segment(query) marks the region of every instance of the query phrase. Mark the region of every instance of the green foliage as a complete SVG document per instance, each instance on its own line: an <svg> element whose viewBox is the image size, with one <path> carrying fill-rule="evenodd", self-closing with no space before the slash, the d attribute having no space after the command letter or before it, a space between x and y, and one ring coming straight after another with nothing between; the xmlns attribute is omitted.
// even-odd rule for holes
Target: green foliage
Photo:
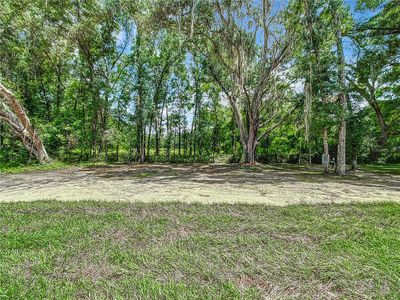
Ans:
<svg viewBox="0 0 400 300"><path fill-rule="evenodd" d="M0 80L8 85L21 100L33 124L42 138L51 157L61 161L105 160L110 161L151 161L210 162L220 155L227 155L237 162L243 153L240 130L247 132L252 120L257 127L257 156L260 161L301 161L302 156L312 154L314 160L318 162L322 152L322 131L328 127L330 150L335 157L337 127L342 111L337 102L337 95L340 91L336 53L336 28L331 12L337 12L341 19L340 28L355 48L354 59L347 58L347 92L349 96L348 131L348 160L358 157L363 162L399 160L399 108L400 98L399 39L398 34L399 8L394 1L359 1L358 10L373 10L373 17L361 23L354 22L347 6L341 0L293 1L278 10L270 36L270 50L263 64L263 37L253 33L262 18L262 9L251 1L219 1L222 11L236 11L243 27L221 23L216 8L206 1L164 1L158 6L146 1L66 1L62 3L41 0L23 1L1 0L2 14L0 18ZM0 120L0 163L11 165L29 161L30 157L5 123ZM288 37L295 37L296 43L289 43L284 60L274 74L266 72L274 54L286 42ZM253 117L249 95L260 88L260 81L264 95L260 104L253 106L260 110ZM240 129L233 115L233 107L227 99L228 93L236 98L244 128ZM381 111L388 137L382 138L382 127L378 121L376 106ZM238 71L244 79L238 82ZM303 86L311 87L306 94ZM294 104L298 110L290 112ZM239 57L234 49L242 51ZM311 107L305 104L311 98Z"/></svg>

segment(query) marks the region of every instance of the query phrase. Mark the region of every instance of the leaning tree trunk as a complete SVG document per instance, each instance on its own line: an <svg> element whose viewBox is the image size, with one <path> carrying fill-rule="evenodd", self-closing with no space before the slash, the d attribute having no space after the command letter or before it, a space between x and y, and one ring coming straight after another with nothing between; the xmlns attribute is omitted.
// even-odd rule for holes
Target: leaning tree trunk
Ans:
<svg viewBox="0 0 400 300"><path fill-rule="evenodd" d="M17 135L22 141L24 145L30 153L38 159L40 163L45 163L51 161L42 142L39 136L35 130L32 126L29 119L26 114L21 104L17 100L13 93L6 88L0 83L0 118L9 124L15 135Z"/></svg>
<svg viewBox="0 0 400 300"><path fill-rule="evenodd" d="M369 102L373 109L374 109L378 123L380 128L381 136L378 142L380 143L378 144L382 146L385 145L387 143L389 135L388 132L388 127L384 119L382 112L378 103L376 100L375 96L370 97L372 98L370 102Z"/></svg>

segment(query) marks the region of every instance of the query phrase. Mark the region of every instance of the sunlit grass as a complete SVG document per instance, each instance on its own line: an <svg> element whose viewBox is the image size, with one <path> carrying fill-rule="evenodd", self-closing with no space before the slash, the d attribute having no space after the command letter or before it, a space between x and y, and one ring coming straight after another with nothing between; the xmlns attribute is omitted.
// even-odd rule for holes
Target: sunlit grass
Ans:
<svg viewBox="0 0 400 300"><path fill-rule="evenodd" d="M369 172L373 172L377 173L386 174L400 175L400 163L388 163L386 164L371 164L363 165L362 164L361 169Z"/></svg>
<svg viewBox="0 0 400 300"><path fill-rule="evenodd" d="M273 207L261 205L209 205L176 203L164 204L81 202L46 202L0 204L0 299L41 299L45 298L66 299L86 298L95 299L258 299L266 298L301 299L340 298L347 299L398 299L400 295L400 205L395 203Z"/></svg>
<svg viewBox="0 0 400 300"><path fill-rule="evenodd" d="M94 166L103 165L107 162L85 162L71 163L58 161L54 161L46 164L42 164L35 162L24 164L6 164L0 165L0 173L12 174L16 174L32 172L39 171L49 171L79 166L83 167L84 166Z"/></svg>

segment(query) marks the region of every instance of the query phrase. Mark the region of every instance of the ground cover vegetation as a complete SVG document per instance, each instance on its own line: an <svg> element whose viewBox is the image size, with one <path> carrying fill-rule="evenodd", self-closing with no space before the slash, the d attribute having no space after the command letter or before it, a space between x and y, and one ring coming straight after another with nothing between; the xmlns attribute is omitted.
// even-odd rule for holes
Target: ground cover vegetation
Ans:
<svg viewBox="0 0 400 300"><path fill-rule="evenodd" d="M400 205L394 203L364 204L299 205L282 207L259 205L200 204L166 203L66 202L48 201L42 202L0 204L0 297L7 299L36 299L40 298L77 299L123 299L306 299L395 299L399 297L400 274L399 261L400 234Z"/></svg>

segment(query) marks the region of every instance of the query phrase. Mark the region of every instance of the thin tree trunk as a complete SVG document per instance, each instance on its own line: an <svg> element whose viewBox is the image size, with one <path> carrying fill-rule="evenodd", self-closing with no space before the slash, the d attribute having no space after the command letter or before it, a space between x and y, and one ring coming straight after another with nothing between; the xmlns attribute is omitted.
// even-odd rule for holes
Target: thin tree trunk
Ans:
<svg viewBox="0 0 400 300"><path fill-rule="evenodd" d="M181 151L182 145L182 140L181 142L182 136L181 125L179 122L178 129L178 155L180 159L181 155Z"/></svg>
<svg viewBox="0 0 400 300"><path fill-rule="evenodd" d="M184 147L183 145L184 149L183 151L184 155L183 153L185 160L186 163L187 159L187 154L188 142L188 138L187 129L185 126L183 129L183 135L184 143L183 141Z"/></svg>
<svg viewBox="0 0 400 300"><path fill-rule="evenodd" d="M158 110L157 112L156 110L155 115L156 113L154 123L155 139L155 162L157 162L158 156L157 150L158 144L158 121L159 123L158 118Z"/></svg>
<svg viewBox="0 0 400 300"><path fill-rule="evenodd" d="M168 109L168 103L166 106L166 125L167 133L166 150L166 155L168 162L170 159L170 154L171 138L171 134L169 118Z"/></svg>
<svg viewBox="0 0 400 300"><path fill-rule="evenodd" d="M330 160L329 153L328 134L328 129L325 127L324 126L323 133L323 142L324 154L326 161L324 165L324 174L327 175L329 174L329 164Z"/></svg>
<svg viewBox="0 0 400 300"><path fill-rule="evenodd" d="M118 115L117 124L117 131L120 132L121 120L121 112L120 101L118 101L117 111ZM119 139L117 139L116 146L116 161L119 162Z"/></svg>
<svg viewBox="0 0 400 300"><path fill-rule="evenodd" d="M189 154L192 160L195 156L196 146L196 126L195 126L197 118L197 100L195 104L195 108L194 115L192 121L190 135L191 142L190 143L190 147Z"/></svg>
<svg viewBox="0 0 400 300"><path fill-rule="evenodd" d="M137 149L138 159L142 164L145 159L144 149L145 151L144 144L144 114L143 109L144 103L142 77L143 70L143 66L141 62L141 32L138 27L137 31L136 44L136 52L135 56L137 68L137 89L138 93L137 97L136 108L137 143L136 147Z"/></svg>
<svg viewBox="0 0 400 300"><path fill-rule="evenodd" d="M175 134L176 136L174 129L172 132L172 139L173 143L172 141L173 151L173 161L176 161L176 143Z"/></svg>
<svg viewBox="0 0 400 300"><path fill-rule="evenodd" d="M340 28L340 20L337 8L334 12L334 17L337 29L336 32L336 38L338 59L339 75L340 92L338 98L341 107L339 115L340 122L339 123L338 143L337 164L337 175L346 175L346 123L347 101L346 93L345 72L345 62L342 37L342 32Z"/></svg>
<svg viewBox="0 0 400 300"><path fill-rule="evenodd" d="M4 126L2 121L0 118L0 149L4 144L4 138L3 134L4 130Z"/></svg>
<svg viewBox="0 0 400 300"><path fill-rule="evenodd" d="M232 141L233 147L232 145L233 149L232 147L233 155L233 157L236 158L236 152L237 154L236 145L236 135L233 129L233 136Z"/></svg>
<svg viewBox="0 0 400 300"><path fill-rule="evenodd" d="M159 124L158 129L156 132L156 160L158 160L158 157L160 153L160 142L162 130L163 114L165 106L166 98L164 98L159 116Z"/></svg>
<svg viewBox="0 0 400 300"><path fill-rule="evenodd" d="M340 175L345 175L346 173L346 169L345 171L346 165L346 121L344 116L341 116L341 118L339 126L338 143L337 158L337 174ZM339 100L342 105L342 110L344 109L342 104L345 100L342 99L346 96L340 95ZM342 115L344 115L344 112L341 112Z"/></svg>
<svg viewBox="0 0 400 300"><path fill-rule="evenodd" d="M215 100L215 98L213 102L214 112L214 122L213 139L213 163L215 163L215 156L217 149L217 147L219 151L218 139L219 141L219 134L218 121L218 117L217 104Z"/></svg>
<svg viewBox="0 0 400 300"><path fill-rule="evenodd" d="M149 129L147 143L147 159L151 158L150 157L150 149L151 135L153 123L154 115L154 111L151 115L149 126Z"/></svg>
<svg viewBox="0 0 400 300"><path fill-rule="evenodd" d="M195 162L196 159L196 155L197 135L197 121L199 113L200 100L199 83L197 78L195 75L195 107L194 114L191 126L191 135L190 156L194 157L193 158ZM193 152L192 154L192 150L193 148Z"/></svg>
<svg viewBox="0 0 400 300"><path fill-rule="evenodd" d="M146 160L146 126L144 123L143 127L143 131L141 137L141 161L143 164Z"/></svg>
<svg viewBox="0 0 400 300"><path fill-rule="evenodd" d="M62 65L61 60L57 65L57 69L56 71L57 73L56 78L57 76L56 93L56 107L57 113L59 112L61 105L63 91L62 88L62 77L61 79L62 73Z"/></svg>
<svg viewBox="0 0 400 300"><path fill-rule="evenodd" d="M24 145L32 155L38 159L40 163L45 163L51 161L42 142L39 136L31 124L29 119L26 114L21 104L19 103L14 95L0 83L0 118L9 124L14 133L21 139Z"/></svg>

